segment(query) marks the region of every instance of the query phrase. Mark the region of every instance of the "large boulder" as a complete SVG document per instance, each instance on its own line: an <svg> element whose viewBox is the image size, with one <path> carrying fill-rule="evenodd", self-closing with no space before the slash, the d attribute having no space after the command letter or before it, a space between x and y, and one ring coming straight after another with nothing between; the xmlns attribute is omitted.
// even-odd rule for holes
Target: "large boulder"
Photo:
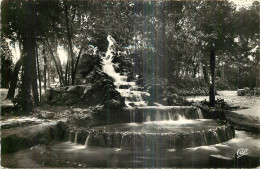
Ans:
<svg viewBox="0 0 260 169"><path fill-rule="evenodd" d="M81 75L81 79L85 79L85 84L81 85L73 86L68 87L66 91L62 94L66 96L60 97L59 98L63 102L69 105L75 106L75 105L80 107L84 109L88 108L88 111L83 111L79 116L70 118L70 122L76 125L80 125L89 126L99 123L105 124L109 121L106 120L110 117L111 121L110 122L118 120L118 122L125 106L124 99L116 89L116 87L113 82L113 79L101 70L100 66L96 66L85 76ZM75 98L75 102L68 103L68 101ZM61 99L66 97L66 100ZM115 120L112 120L114 118L115 116Z"/></svg>
<svg viewBox="0 0 260 169"><path fill-rule="evenodd" d="M105 101L105 106L108 108L115 109L119 108L119 110L122 106L122 102L121 102L118 100L113 99Z"/></svg>
<svg viewBox="0 0 260 169"><path fill-rule="evenodd" d="M136 84L140 86L145 86L145 80L142 76L138 76L138 79L136 80Z"/></svg>
<svg viewBox="0 0 260 169"><path fill-rule="evenodd" d="M93 55L87 54L83 54L81 58L81 61L78 67L78 72L81 76L82 77L86 77L92 70L93 72L93 69L97 68L101 69L102 67L102 61L99 55Z"/></svg>
<svg viewBox="0 0 260 169"><path fill-rule="evenodd" d="M126 54L122 53L116 53L114 56L112 62L117 66L114 66L115 71L122 74L130 74L128 75L132 74L133 70L133 62L132 58L127 56Z"/></svg>
<svg viewBox="0 0 260 169"><path fill-rule="evenodd" d="M1 152L2 154L6 154L15 152L20 150L25 149L41 144L48 145L52 143L57 141L58 142L62 141L67 140L68 136L66 135L68 128L68 126L63 122L59 121L59 122L44 123L42 124L30 126L23 127L19 127L7 129L1 129L1 146L2 144Z"/></svg>
<svg viewBox="0 0 260 169"><path fill-rule="evenodd" d="M255 87L254 90L254 95L260 95L260 87Z"/></svg>
<svg viewBox="0 0 260 169"><path fill-rule="evenodd" d="M226 121L235 126L235 129L239 130L243 130L253 132L259 133L260 130L259 119L253 116L239 114L235 112L229 111L224 111L223 110Z"/></svg>
<svg viewBox="0 0 260 169"><path fill-rule="evenodd" d="M237 91L237 95L240 96L245 96L246 94L246 90L244 89L238 89Z"/></svg>
<svg viewBox="0 0 260 169"><path fill-rule="evenodd" d="M111 118L120 116L119 114L123 112L125 105L124 99L116 89L113 79L107 74L102 71L102 63L100 57L92 55L91 56L83 55L84 60L79 67L77 80L78 85L62 87L60 88L50 89L45 92L44 101L49 104L58 105L63 105L75 107L79 107L84 109L89 108L89 110L85 111L75 118L71 118L71 122L75 124L84 124L85 121L87 126L93 125L97 119L103 119L100 121L107 119L108 112L111 116ZM99 110L93 110L97 108Z"/></svg>
<svg viewBox="0 0 260 169"><path fill-rule="evenodd" d="M79 95L83 95L85 90L87 87L87 85L79 85L75 86L70 86L67 90L67 92L74 93Z"/></svg>
<svg viewBox="0 0 260 169"><path fill-rule="evenodd" d="M90 84L91 84L91 88L88 89L90 90L85 91L83 98L82 96L81 104L88 104L89 106L104 105L105 105L112 100L116 101L121 107L124 107L124 98L122 98L120 94L115 88L116 88L113 82L113 79L110 77L105 73L98 69L94 69L87 77Z"/></svg>
<svg viewBox="0 0 260 169"><path fill-rule="evenodd" d="M40 115L42 118L49 119L53 118L55 116L54 112L44 111L42 111L44 110L40 111Z"/></svg>
<svg viewBox="0 0 260 169"><path fill-rule="evenodd" d="M83 96L86 89L89 89L89 85L77 85L75 86L70 86L58 88L51 88L47 89L42 98L43 98L42 101L44 103L55 105L60 105L65 106L63 105L69 106L78 104L81 100L82 95Z"/></svg>

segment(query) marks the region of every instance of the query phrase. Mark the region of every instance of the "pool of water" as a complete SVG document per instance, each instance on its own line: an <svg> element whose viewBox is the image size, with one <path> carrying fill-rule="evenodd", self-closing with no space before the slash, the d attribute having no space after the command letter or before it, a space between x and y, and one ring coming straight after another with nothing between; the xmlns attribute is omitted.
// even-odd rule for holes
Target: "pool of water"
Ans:
<svg viewBox="0 0 260 169"><path fill-rule="evenodd" d="M80 164L84 164L90 167L176 167L208 167L208 156L214 154L218 154L229 157L233 158L235 154L239 148L247 148L250 154L254 156L258 156L260 151L259 136L247 132L241 131L236 131L236 137L224 143L208 146L203 146L192 148L188 148L181 150L170 149L166 150L159 150L155 148L150 150L145 151L131 150L124 150L112 148L107 148L87 147L67 142L55 145L51 148L62 158L64 158L69 161L71 160L75 163Z"/></svg>
<svg viewBox="0 0 260 169"><path fill-rule="evenodd" d="M114 168L123 167L196 167L211 167L208 160L210 155L222 155L233 159L238 149L247 147L249 155L258 157L260 152L259 135L243 131L236 131L236 137L226 142L209 146L203 146L192 148L188 148L180 150L171 149L161 150L156 149L156 148L144 151L136 150L123 150L116 148L86 147L85 146L69 142L65 142L46 147L38 146L12 154L2 156L2 166L21 167L59 167L63 166L70 167L116 167ZM22 159L26 156L26 160Z"/></svg>

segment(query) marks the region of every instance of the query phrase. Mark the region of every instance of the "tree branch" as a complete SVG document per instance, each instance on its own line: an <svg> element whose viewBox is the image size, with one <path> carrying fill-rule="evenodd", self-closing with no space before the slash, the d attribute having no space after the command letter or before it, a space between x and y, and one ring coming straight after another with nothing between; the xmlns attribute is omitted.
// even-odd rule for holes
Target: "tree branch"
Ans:
<svg viewBox="0 0 260 169"><path fill-rule="evenodd" d="M64 82L62 74L62 70L60 70L57 62L52 50L50 46L47 37L45 41L43 41L47 47L54 61L55 65L59 78L61 86L65 85L64 84Z"/></svg>
<svg viewBox="0 0 260 169"><path fill-rule="evenodd" d="M75 78L75 77L77 70L78 65L80 58L82 52L85 46L85 42L87 35L86 33L83 39L83 41L81 47L81 48L77 57L77 59L75 65L73 75L74 73L73 77Z"/></svg>
<svg viewBox="0 0 260 169"><path fill-rule="evenodd" d="M67 35L69 46L70 51L71 63L71 69L72 75L71 73L72 77L72 84L74 84L74 79L73 75L74 69L74 60L73 55L72 42L70 32L69 24L68 13L67 4L68 3L64 2L65 5L64 6L65 13L66 23Z"/></svg>

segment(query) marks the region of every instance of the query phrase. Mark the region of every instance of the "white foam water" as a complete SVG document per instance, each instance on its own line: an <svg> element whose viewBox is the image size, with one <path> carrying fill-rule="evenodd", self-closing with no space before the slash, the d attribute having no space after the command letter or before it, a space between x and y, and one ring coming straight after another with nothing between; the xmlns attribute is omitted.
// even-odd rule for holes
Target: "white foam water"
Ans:
<svg viewBox="0 0 260 169"><path fill-rule="evenodd" d="M200 108L199 108L197 109L196 109L199 119L203 119L203 117L202 112Z"/></svg>
<svg viewBox="0 0 260 169"><path fill-rule="evenodd" d="M134 82L127 82L127 76L125 75L121 75L115 71L115 67L119 66L118 65L113 63L114 54L118 51L116 51L116 45L115 47L116 42L112 36L108 35L107 39L109 43L107 51L105 57L102 58L103 62L103 68L102 66L103 71L111 77L113 78L116 89L121 95L121 96L125 98L125 103L128 109L132 110L136 109L135 108L147 110L151 110L155 113L155 117L153 119L156 121L175 120L182 121L187 120L183 114L178 114L177 117L176 117L170 113L166 112L164 114L163 112L158 110L167 110L173 108L173 106L165 106L158 103L154 103L155 106L148 106L147 97L148 99L151 95L147 92L142 91L138 91L139 86ZM145 113L146 114L144 118L146 122L148 122L152 120L152 116L146 113L148 111L144 111L143 114ZM199 107L195 113L197 114L197 118L202 119L203 119L202 113ZM135 112L133 111L129 113L131 117L131 122L135 122Z"/></svg>
<svg viewBox="0 0 260 169"><path fill-rule="evenodd" d="M127 76L125 75L121 75L115 71L114 66L118 66L112 62L114 56L113 53L116 52L115 49L115 41L111 35L108 35L107 39L109 42L108 51L107 49L106 56L102 58L103 62L103 68L102 66L103 71L113 78L116 89L121 95L121 96L125 98L125 103L129 109L134 107L129 105L132 103L135 103L133 104L139 107L142 106L147 106L147 102L143 100L143 96L150 96L150 94L146 92L138 91L134 91L130 89L137 89L138 87L135 82L127 82ZM120 86L127 86L126 89L120 89Z"/></svg>
<svg viewBox="0 0 260 169"><path fill-rule="evenodd" d="M85 142L85 148L89 147L88 146L88 142L90 137L90 134L89 134Z"/></svg>

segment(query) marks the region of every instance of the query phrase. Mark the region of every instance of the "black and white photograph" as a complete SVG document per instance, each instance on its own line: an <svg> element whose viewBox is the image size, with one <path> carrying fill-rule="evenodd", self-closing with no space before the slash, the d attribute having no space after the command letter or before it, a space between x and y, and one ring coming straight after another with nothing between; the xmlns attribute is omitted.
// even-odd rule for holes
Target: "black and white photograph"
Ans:
<svg viewBox="0 0 260 169"><path fill-rule="evenodd" d="M0 53L1 57L0 96L1 116L0 121L1 147L1 168L256 168L260 167L260 35L260 13L259 0L1 0L1 27L0 32L1 44Z"/></svg>

